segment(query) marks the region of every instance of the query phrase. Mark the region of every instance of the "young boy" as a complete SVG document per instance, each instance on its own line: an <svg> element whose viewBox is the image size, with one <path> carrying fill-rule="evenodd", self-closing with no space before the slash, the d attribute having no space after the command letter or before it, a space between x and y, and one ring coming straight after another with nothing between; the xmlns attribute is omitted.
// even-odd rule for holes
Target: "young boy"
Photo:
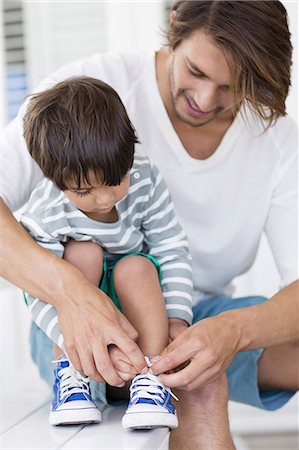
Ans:
<svg viewBox="0 0 299 450"><path fill-rule="evenodd" d="M94 78L79 77L66 80L45 91L35 95L30 100L24 120L24 136L30 153L46 177L35 189L21 218L21 223L39 244L73 264L119 307L138 333L138 344L144 355L150 357L157 355L165 348L170 339L186 328L192 321L191 297L192 279L187 238L177 221L169 194L159 172L147 158L134 157L134 146L138 141L120 98L111 87ZM54 399L50 415L52 425L99 422L102 418L90 395L89 378L74 369L67 357L54 306L25 294L34 321L55 344L54 349L55 368ZM130 386L131 398L122 422L125 428L176 427L178 422L170 399L171 393L164 387L156 376L147 373L134 376ZM123 363L117 368L120 375L127 360L122 354Z"/></svg>

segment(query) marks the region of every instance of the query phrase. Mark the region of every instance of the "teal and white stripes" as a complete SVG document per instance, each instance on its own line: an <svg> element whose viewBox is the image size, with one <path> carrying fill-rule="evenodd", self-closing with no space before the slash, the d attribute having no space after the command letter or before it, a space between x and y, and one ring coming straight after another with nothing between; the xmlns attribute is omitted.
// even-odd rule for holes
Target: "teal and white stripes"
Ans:
<svg viewBox="0 0 299 450"><path fill-rule="evenodd" d="M118 259L120 255L139 252L148 253L156 258L161 266L161 284L166 305L168 316L180 318L192 324L192 281L191 260L187 238L184 232L178 223L169 193L158 169L146 158L136 157L131 171L129 192L126 197L116 204L116 208L118 215L118 221L114 223L101 223L87 217L79 210L48 180L43 180L32 193L26 210L20 218L23 225L40 245L50 250L58 256L62 258L64 250L63 244L70 238L80 241L91 240L98 243L103 249L108 260ZM63 346L62 338L59 330L55 308L39 300L27 295L28 304L34 320L53 341Z"/></svg>

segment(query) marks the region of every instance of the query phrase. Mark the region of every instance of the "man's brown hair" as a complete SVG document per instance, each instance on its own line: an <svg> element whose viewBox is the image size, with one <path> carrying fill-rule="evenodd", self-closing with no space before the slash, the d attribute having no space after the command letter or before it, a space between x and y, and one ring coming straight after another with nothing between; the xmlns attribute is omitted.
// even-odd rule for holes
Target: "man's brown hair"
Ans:
<svg viewBox="0 0 299 450"><path fill-rule="evenodd" d="M61 190L67 190L71 185L79 188L82 182L91 185L89 174L94 173L99 183L111 186L119 185L132 166L134 157L134 144L138 142L135 132L120 98L113 88L100 80L87 77L73 77L59 83L53 87L31 97L24 118L24 136L30 153L45 175Z"/></svg>
<svg viewBox="0 0 299 450"><path fill-rule="evenodd" d="M185 38L189 37L194 31L202 30L224 53L232 73L234 96L236 105L245 100L249 102L261 118L267 120L269 127L278 117L286 115L286 107L285 102L290 86L290 73L292 61L292 49L286 11L280 1L242 1L208 0L184 1L180 0L175 3L173 7L175 14L170 22L167 34L169 48L175 50Z"/></svg>

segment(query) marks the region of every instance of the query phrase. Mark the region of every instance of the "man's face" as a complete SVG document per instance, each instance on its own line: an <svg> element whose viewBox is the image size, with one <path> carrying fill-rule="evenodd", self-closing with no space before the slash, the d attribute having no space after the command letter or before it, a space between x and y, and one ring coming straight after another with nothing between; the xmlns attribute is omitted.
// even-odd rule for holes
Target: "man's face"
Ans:
<svg viewBox="0 0 299 450"><path fill-rule="evenodd" d="M180 120L189 125L195 127L203 126L217 118L232 119L233 97L231 76L227 62L223 54L202 31L196 31L187 38L183 40L180 44L173 52L171 56L170 75L170 90L171 98L175 113Z"/></svg>

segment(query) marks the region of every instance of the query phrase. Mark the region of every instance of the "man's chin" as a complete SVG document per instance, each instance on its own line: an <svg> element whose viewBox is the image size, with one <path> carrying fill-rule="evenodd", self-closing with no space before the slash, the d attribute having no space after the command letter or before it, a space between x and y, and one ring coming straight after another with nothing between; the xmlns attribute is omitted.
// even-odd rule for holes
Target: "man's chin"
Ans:
<svg viewBox="0 0 299 450"><path fill-rule="evenodd" d="M233 114L231 108L227 109L219 110L219 109L210 114L207 114L197 118L193 117L185 112L179 112L175 107L175 113L178 119L182 122L190 126L195 128L204 126L208 124L217 120L224 121L231 121L233 118Z"/></svg>
<svg viewBox="0 0 299 450"><path fill-rule="evenodd" d="M184 115L180 113L176 111L175 110L177 118L182 122L194 128L201 127L208 124L218 118L218 114L216 115L214 114L210 116L202 117L200 119L196 118L196 119L190 116Z"/></svg>

